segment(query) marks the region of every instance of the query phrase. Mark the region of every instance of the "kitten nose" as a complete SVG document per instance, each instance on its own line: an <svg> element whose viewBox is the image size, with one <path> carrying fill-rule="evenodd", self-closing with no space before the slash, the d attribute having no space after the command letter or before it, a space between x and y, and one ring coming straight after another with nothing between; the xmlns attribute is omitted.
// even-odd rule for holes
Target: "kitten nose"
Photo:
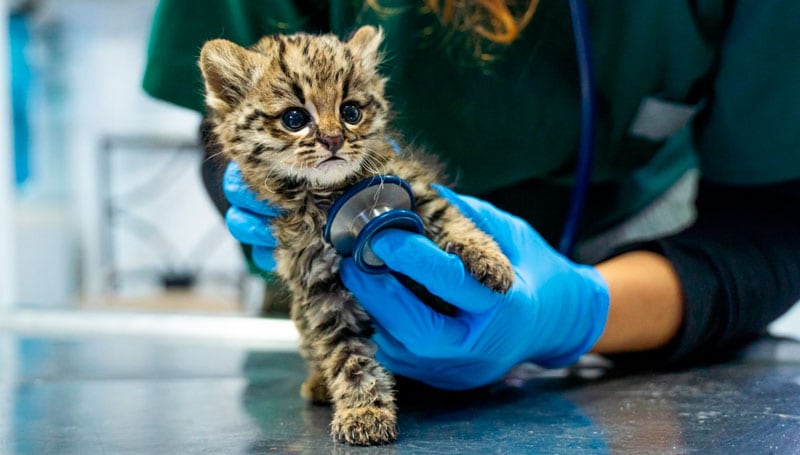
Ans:
<svg viewBox="0 0 800 455"><path fill-rule="evenodd" d="M330 152L334 153L339 150L342 146L344 142L344 136L341 134L337 135L319 135L318 139Z"/></svg>

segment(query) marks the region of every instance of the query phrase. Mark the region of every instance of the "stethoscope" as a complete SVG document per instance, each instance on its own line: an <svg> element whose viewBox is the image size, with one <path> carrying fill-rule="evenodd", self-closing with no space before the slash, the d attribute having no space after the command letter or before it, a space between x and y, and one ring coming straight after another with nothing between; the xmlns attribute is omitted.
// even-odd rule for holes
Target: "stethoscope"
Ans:
<svg viewBox="0 0 800 455"><path fill-rule="evenodd" d="M358 268L367 273L382 273L388 271L387 266L370 250L370 242L376 233L388 228L399 229L422 234L424 230L422 220L414 211L415 199L408 183L396 176L378 175L360 181L347 190L331 207L323 234L325 239L343 257L352 257ZM583 0L569 0L570 12L575 44L580 88L580 135L575 180L566 221L558 246L559 252L568 257L572 256L578 227L580 222L591 177L591 168L594 152L595 104L595 90L586 9Z"/></svg>

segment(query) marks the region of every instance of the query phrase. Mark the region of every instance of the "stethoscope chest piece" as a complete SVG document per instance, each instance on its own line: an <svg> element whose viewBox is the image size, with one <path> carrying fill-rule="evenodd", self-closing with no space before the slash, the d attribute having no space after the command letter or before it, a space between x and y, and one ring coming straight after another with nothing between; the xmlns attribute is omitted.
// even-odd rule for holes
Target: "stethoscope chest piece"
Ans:
<svg viewBox="0 0 800 455"><path fill-rule="evenodd" d="M388 270L383 261L372 252L369 244L374 235L384 229L391 228L423 233L423 224L419 216L414 211L414 196L407 182L398 177L381 175L362 180L354 185L333 204L328 215L328 220L324 229L324 237L342 257L352 256L357 267L366 273L381 273Z"/></svg>

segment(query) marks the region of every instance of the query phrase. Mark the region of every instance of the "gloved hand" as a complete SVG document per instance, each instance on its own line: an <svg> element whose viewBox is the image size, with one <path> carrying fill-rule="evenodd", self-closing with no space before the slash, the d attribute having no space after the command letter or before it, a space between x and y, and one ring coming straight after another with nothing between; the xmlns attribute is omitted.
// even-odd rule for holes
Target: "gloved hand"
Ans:
<svg viewBox="0 0 800 455"><path fill-rule="evenodd" d="M445 188L437 188L440 194L456 206L480 228L494 237L516 270L515 282L507 294L496 293L481 284L468 273L458 257L445 252L424 236L397 230L388 230L377 234L371 243L372 249L392 270L408 276L460 310L454 318L437 313L421 302L391 274L372 275L361 272L350 259L342 260L340 274L344 283L374 319L376 327L374 340L378 347L377 359L390 371L440 388L456 390L482 386L500 379L516 364L528 360L545 367L559 367L571 364L592 347L603 331L608 311L609 297L606 283L593 267L575 264L552 249L531 226L522 220L478 199L460 196Z"/></svg>
<svg viewBox="0 0 800 455"><path fill-rule="evenodd" d="M273 253L277 243L270 229L271 219L279 215L279 210L264 201L260 201L255 192L251 190L243 180L240 169L234 161L227 166L223 181L223 190L227 199L232 205L226 213L225 219L227 227L231 233L240 243L252 245L252 260L257 266L265 271L270 272L275 270L276 265Z"/></svg>

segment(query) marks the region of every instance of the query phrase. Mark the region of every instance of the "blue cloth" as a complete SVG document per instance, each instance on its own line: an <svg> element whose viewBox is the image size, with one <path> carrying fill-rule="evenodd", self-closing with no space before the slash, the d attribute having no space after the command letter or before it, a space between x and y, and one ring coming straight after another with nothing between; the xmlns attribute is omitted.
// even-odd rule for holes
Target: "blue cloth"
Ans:
<svg viewBox="0 0 800 455"><path fill-rule="evenodd" d="M30 162L30 128L28 112L28 103L32 78L32 72L25 55L26 49L30 40L28 18L27 14L19 13L9 14L10 68L13 128L14 132L13 142L14 174L16 186L20 186L26 182L31 175Z"/></svg>

